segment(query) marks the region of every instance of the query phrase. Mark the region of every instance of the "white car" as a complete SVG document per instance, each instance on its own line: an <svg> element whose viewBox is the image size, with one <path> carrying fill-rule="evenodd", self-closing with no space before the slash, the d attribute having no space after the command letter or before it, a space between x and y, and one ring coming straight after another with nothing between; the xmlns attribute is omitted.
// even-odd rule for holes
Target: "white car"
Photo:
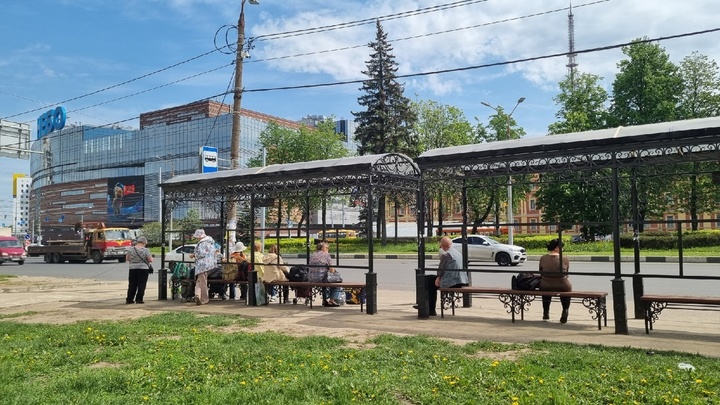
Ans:
<svg viewBox="0 0 720 405"><path fill-rule="evenodd" d="M176 262L189 262L191 263L195 261L195 259L189 256L194 253L196 244L186 244L178 247L172 250L166 252L165 257L165 266L171 270L174 268Z"/></svg>
<svg viewBox="0 0 720 405"><path fill-rule="evenodd" d="M468 261L494 261L501 266L515 266L526 261L527 257L526 249L519 246L513 245L503 244L487 236L481 235L467 235L468 245ZM462 248L463 242L462 238L456 238L452 240L453 243L452 247L462 253Z"/></svg>

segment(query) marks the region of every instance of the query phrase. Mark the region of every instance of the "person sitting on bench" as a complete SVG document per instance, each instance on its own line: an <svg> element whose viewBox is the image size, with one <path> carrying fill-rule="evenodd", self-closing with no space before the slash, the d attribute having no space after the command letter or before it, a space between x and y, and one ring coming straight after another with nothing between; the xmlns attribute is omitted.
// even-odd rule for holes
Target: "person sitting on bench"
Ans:
<svg viewBox="0 0 720 405"><path fill-rule="evenodd" d="M462 269L463 263L461 253L457 250L452 248L452 240L448 237L443 237L440 241L440 248L439 252L440 258L437 275L425 275L425 286L428 291L429 307L429 316L437 316L436 307L438 288L456 288L468 286L468 277L466 271L456 271ZM417 304L413 307L418 309Z"/></svg>
<svg viewBox="0 0 720 405"><path fill-rule="evenodd" d="M563 242L557 239L552 239L547 246L548 253L544 255L540 258L539 267L542 277L539 287L540 291L547 291L568 292L572 291L572 284L567 275L569 268L569 260L567 256L562 256L562 267L560 264L560 259ZM561 297L562 311L560 322L565 323L567 322L570 303L570 297ZM543 320L550 320L549 311L552 297L548 296L542 296L543 308Z"/></svg>

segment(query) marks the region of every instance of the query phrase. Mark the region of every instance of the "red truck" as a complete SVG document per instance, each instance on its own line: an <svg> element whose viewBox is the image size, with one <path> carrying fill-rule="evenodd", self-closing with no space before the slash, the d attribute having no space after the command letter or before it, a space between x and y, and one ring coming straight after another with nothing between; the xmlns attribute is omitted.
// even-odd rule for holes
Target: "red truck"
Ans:
<svg viewBox="0 0 720 405"><path fill-rule="evenodd" d="M45 263L62 263L66 261L73 263L84 263L90 259L95 263L100 263L105 260L117 260L121 263L125 262L127 250L132 247L132 236L129 228L117 227L105 227L104 223L85 223L75 227L79 230L78 239L47 241L45 245L29 246L27 250L27 255L33 257L43 256Z"/></svg>

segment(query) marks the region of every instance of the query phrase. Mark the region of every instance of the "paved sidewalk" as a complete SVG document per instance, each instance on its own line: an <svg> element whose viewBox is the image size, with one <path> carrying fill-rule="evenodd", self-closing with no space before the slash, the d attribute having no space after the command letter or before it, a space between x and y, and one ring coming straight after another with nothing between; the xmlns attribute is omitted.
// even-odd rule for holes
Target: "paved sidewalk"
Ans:
<svg viewBox="0 0 720 405"><path fill-rule="evenodd" d="M154 313L179 310L203 313L226 313L263 319L258 331L271 330L298 335L314 333L346 337L351 340L360 341L379 333L418 334L453 340L461 343L478 340L525 343L540 340L639 348L650 351L667 350L701 354L720 358L720 311L691 311L666 309L655 324L655 330L646 336L643 319L629 319L629 334L615 334L612 302L608 302L608 326L599 331L587 310L579 304L572 304L568 324L559 324L560 302L553 302L551 309L552 322L541 322L541 304L539 300L531 305L524 321L517 320L514 325L498 299L475 299L473 308L457 308L455 316L435 317L421 321L412 307L415 292L380 290L378 296L378 313L374 315L361 314L358 305L349 305L339 308L310 307L302 305L272 303L263 307L249 307L238 301L212 300L209 305L199 306L174 300L157 300L157 286L148 286L144 305L125 305L124 300L126 285L123 281L106 283L90 280L64 279L38 284L30 277L20 277L21 285L0 286L0 315L13 315L12 321L64 323L82 320L108 320L133 319ZM632 317L632 303L628 311Z"/></svg>

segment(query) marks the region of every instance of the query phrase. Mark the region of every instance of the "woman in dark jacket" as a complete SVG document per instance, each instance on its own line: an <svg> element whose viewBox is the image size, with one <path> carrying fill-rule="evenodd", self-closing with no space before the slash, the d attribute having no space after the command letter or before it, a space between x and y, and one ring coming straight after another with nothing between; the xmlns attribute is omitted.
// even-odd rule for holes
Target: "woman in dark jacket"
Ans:
<svg viewBox="0 0 720 405"><path fill-rule="evenodd" d="M561 240L554 239L549 242L547 247L548 253L542 256L540 260L539 267L542 277L539 287L540 291L550 291L567 292L572 291L572 285L567 275L569 268L569 260L567 256L562 256L562 267L560 258L563 245ZM565 323L567 322L570 299L569 297L561 297L560 300L563 308L560 322ZM549 320L549 311L552 297L547 296L543 296L543 320Z"/></svg>
<svg viewBox="0 0 720 405"><path fill-rule="evenodd" d="M147 239L141 236L136 240L136 245L128 249L126 256L126 260L129 264L129 270L128 287L126 299L126 304L130 304L135 303L140 304L144 303L144 297L149 271L150 264L153 260L152 254L146 247Z"/></svg>

